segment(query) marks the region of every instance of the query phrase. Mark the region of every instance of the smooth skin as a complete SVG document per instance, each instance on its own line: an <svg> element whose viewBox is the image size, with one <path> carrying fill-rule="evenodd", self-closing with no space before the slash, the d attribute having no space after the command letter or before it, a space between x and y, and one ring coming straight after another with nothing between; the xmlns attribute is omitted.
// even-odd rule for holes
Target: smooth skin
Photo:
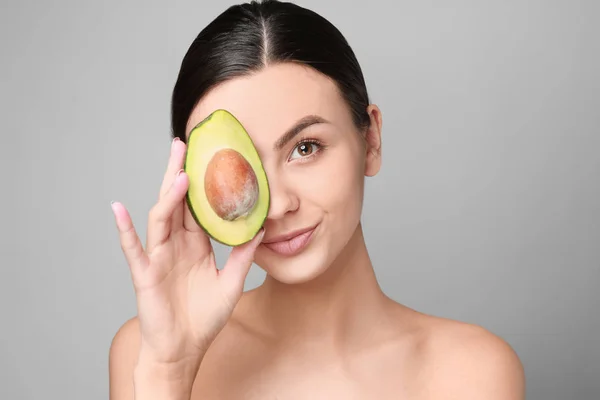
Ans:
<svg viewBox="0 0 600 400"><path fill-rule="evenodd" d="M333 82L314 70L295 64L273 64L253 75L228 81L210 91L199 103L189 119L187 132L215 109L223 108L232 112L248 130L263 161L271 189L271 205L264 229L253 241L233 249L223 269L218 271L210 242L192 218L184 199L189 181L182 169L186 148L182 141L174 141L158 202L149 215L147 241L144 249L124 205L115 201L113 208L124 254L130 266L139 314L123 324L115 335L110 350L110 400L339 399L400 399L521 400L525 398L524 369L515 351L499 337L477 325L424 314L396 302L383 293L375 276L360 225L365 177L375 176L381 168L382 113L375 104L368 107L372 125L362 133L353 124L350 111ZM279 256L260 241L313 225L317 227L309 244L301 253L291 257ZM328 122L314 124L302 130L280 148L275 145L283 134L306 115L317 115ZM243 283L253 261L267 272L264 284L243 293Z"/></svg>

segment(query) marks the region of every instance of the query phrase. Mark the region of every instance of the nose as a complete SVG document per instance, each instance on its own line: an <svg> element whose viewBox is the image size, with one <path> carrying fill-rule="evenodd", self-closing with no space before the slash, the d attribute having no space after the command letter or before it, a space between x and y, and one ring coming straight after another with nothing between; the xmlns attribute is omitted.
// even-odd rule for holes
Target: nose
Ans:
<svg viewBox="0 0 600 400"><path fill-rule="evenodd" d="M268 174L269 181L270 205L267 218L274 220L283 218L287 213L296 211L299 206L299 199L293 190L285 183L285 179L277 174Z"/></svg>

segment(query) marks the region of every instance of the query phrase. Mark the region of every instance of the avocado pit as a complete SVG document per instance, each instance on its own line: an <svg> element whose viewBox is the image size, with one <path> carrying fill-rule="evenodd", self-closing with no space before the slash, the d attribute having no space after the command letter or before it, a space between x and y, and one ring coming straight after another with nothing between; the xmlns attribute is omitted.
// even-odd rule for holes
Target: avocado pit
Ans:
<svg viewBox="0 0 600 400"><path fill-rule="evenodd" d="M228 221L233 221L246 215L254 208L259 196L259 188L257 178L250 163L238 152L233 149L227 148L218 151L213 155L206 168L204 182L204 187L208 203L219 218Z"/></svg>

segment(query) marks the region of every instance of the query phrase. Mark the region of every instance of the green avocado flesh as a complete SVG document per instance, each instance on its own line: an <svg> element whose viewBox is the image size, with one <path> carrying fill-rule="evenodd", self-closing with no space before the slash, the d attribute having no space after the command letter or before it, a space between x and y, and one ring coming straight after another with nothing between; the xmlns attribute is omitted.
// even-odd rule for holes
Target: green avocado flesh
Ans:
<svg viewBox="0 0 600 400"><path fill-rule="evenodd" d="M257 151L252 140L240 122L228 111L220 109L215 111L194 127L189 136L184 169L189 177L189 186L186 196L186 200L192 215L200 227L213 239L228 246L237 246L251 240L262 227L267 215L270 203L268 180Z"/></svg>

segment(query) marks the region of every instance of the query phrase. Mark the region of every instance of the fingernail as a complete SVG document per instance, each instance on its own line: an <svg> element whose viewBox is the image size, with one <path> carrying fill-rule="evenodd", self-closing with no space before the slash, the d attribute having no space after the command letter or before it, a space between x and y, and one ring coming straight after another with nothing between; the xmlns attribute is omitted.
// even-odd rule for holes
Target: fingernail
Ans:
<svg viewBox="0 0 600 400"><path fill-rule="evenodd" d="M173 148L176 142L180 141L180 138L178 137L174 137L172 141L172 148Z"/></svg>

